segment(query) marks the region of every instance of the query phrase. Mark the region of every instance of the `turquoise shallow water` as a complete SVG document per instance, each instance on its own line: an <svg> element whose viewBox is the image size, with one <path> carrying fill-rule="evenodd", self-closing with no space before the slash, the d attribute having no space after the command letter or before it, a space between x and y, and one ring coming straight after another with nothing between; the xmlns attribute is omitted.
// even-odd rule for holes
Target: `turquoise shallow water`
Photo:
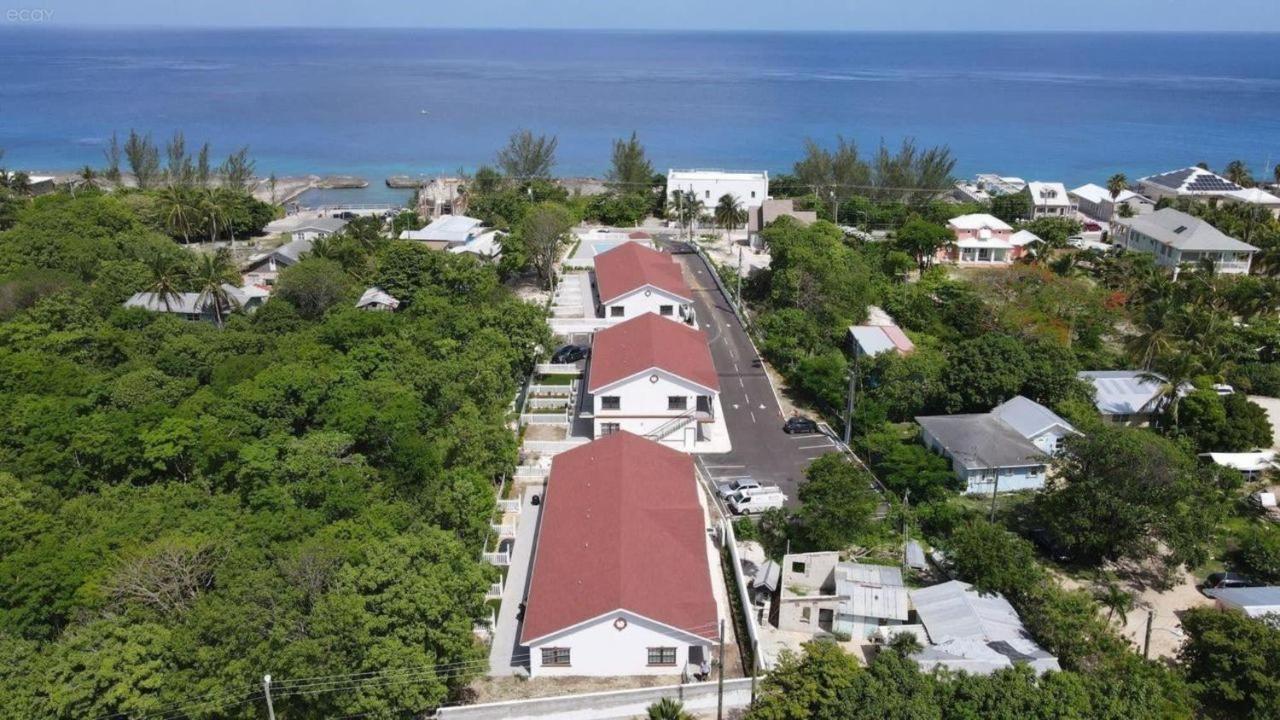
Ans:
<svg viewBox="0 0 1280 720"><path fill-rule="evenodd" d="M1280 160L1280 34L974 34L658 33L383 30L88 30L0 28L0 143L9 166L58 170L100 161L110 131L134 127L165 136L180 127L191 143L209 139L220 153L247 142L262 173L360 173L375 187L355 195L372 201L390 195L378 189L386 175L447 172L489 161L511 131L519 126L559 135L560 174L598 174L607 166L610 140L637 129L657 167L692 166L788 170L806 138L852 137L869 151L883 138L894 144L905 136L954 148L962 175L988 171L1076 183L1103 180L1115 170L1135 176L1204 161L1216 166L1242 157L1258 171Z"/></svg>

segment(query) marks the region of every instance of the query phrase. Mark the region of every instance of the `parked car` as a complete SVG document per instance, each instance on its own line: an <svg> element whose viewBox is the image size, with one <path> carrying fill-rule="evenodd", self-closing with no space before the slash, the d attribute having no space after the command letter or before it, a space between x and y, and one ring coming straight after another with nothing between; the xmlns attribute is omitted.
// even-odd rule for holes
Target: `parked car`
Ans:
<svg viewBox="0 0 1280 720"><path fill-rule="evenodd" d="M751 478L744 477L735 479L727 483L720 484L717 488L718 495L722 498L727 498L741 491L760 489L761 485Z"/></svg>
<svg viewBox="0 0 1280 720"><path fill-rule="evenodd" d="M796 415L785 421L783 429L786 434L814 434L819 432L818 424L814 420Z"/></svg>
<svg viewBox="0 0 1280 720"><path fill-rule="evenodd" d="M1228 384L1215 384L1211 387L1218 396L1227 396L1235 393L1234 387Z"/></svg>
<svg viewBox="0 0 1280 720"><path fill-rule="evenodd" d="M754 490L742 491L730 496L726 502L731 512L736 515L747 515L758 514L770 509L783 508L787 497L776 487L762 487Z"/></svg>
<svg viewBox="0 0 1280 720"><path fill-rule="evenodd" d="M565 364L574 363L584 359L589 356L589 348L585 346L575 345L565 345L558 349L551 357L551 363L556 364Z"/></svg>
<svg viewBox="0 0 1280 720"><path fill-rule="evenodd" d="M1203 589L1213 589L1255 587L1261 585L1248 576L1239 573L1231 572L1217 572L1209 575L1203 585Z"/></svg>

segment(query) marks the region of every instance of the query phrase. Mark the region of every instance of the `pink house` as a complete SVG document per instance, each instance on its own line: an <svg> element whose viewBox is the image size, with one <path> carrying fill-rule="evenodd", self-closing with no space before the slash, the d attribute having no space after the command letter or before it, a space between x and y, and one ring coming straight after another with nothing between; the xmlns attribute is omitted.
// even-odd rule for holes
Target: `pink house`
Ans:
<svg viewBox="0 0 1280 720"><path fill-rule="evenodd" d="M952 218L947 225L956 238L950 245L939 250L937 259L941 262L976 265L1009 264L1025 254L1027 244L1034 241L1035 236L1028 233L1015 233L1012 227L998 218L988 214L970 214Z"/></svg>

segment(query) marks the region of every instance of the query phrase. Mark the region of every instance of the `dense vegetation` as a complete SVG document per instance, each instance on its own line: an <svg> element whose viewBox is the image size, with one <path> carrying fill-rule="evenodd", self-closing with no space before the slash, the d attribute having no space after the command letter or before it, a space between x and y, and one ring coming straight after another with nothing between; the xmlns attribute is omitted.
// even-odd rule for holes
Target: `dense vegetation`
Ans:
<svg viewBox="0 0 1280 720"><path fill-rule="evenodd" d="M193 718L257 718L263 712L255 685L265 672L277 678L276 712L289 717L404 716L445 702L485 664L472 627L489 617L483 598L495 572L477 559L490 531L495 482L514 462L515 441L506 424L506 408L538 346L549 343L540 309L514 300L492 269L473 259L386 240L358 224L282 275L278 296L252 316L233 312L223 328L120 307L123 299L164 279L190 290L200 263L151 212L155 190L102 193L86 188L20 202L11 227L0 234L0 480L0 716L74 718L174 713ZM376 283L405 302L396 314L359 312L351 305L366 283Z"/></svg>

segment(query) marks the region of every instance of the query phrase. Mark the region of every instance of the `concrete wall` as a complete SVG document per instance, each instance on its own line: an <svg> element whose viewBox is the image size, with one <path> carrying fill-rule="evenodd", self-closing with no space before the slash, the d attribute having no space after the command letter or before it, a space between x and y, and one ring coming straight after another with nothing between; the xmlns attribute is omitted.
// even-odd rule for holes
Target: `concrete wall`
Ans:
<svg viewBox="0 0 1280 720"><path fill-rule="evenodd" d="M601 436L603 423L619 423L622 430L644 435L697 408L697 397L708 392L660 369L642 374L606 390L594 394L592 398L595 432L597 437ZM686 397L686 408L682 410L668 410L668 398L673 396ZM620 403L620 410L603 410L603 397L618 396ZM657 382L651 381L651 376L657 376Z"/></svg>
<svg viewBox="0 0 1280 720"><path fill-rule="evenodd" d="M608 692L511 701L499 703L439 708L437 715L440 720L529 720L553 717L558 720L615 720L645 716L647 706L667 696L681 701L687 711L702 714L715 712L718 698L718 683L714 682L700 683ZM724 706L727 711L745 708L751 701L751 678L725 679L724 686Z"/></svg>
<svg viewBox="0 0 1280 720"><path fill-rule="evenodd" d="M677 177L668 176L668 201L673 202L674 190L692 191L705 204L704 212L708 215L712 214L721 197L726 194L734 195L740 202L744 210L752 206L761 204L768 196L768 181L766 177L752 173L729 173L709 174L691 178L680 177L677 170Z"/></svg>
<svg viewBox="0 0 1280 720"><path fill-rule="evenodd" d="M691 660L691 644L688 636L629 612L619 611L572 630L529 646L531 676L602 676L669 675L679 679ZM671 666L649 666L647 649L651 647L676 647L676 663ZM542 666L542 648L570 648L570 667ZM694 651L692 661L710 660L711 640L706 640L701 653ZM625 619L625 627L620 630L615 626L615 620ZM715 628L707 628L708 635L715 633Z"/></svg>
<svg viewBox="0 0 1280 720"><path fill-rule="evenodd" d="M999 469L998 493L1019 490L1039 489L1044 486L1046 466L1042 465ZM996 484L990 470L970 470L964 476L967 482L966 494L974 494L985 495L991 494Z"/></svg>

